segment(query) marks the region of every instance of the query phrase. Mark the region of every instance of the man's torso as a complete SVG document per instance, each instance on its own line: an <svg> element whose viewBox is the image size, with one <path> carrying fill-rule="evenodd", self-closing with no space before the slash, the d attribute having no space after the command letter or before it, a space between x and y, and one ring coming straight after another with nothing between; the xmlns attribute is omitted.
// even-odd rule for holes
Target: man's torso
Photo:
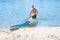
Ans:
<svg viewBox="0 0 60 40"><path fill-rule="evenodd" d="M31 11L32 14L36 14L37 11L34 7Z"/></svg>

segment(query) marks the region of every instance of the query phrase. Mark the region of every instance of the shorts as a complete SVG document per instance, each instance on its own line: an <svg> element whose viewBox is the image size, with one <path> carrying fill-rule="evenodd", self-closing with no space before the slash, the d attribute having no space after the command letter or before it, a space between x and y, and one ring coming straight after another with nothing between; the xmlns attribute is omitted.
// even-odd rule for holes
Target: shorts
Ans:
<svg viewBox="0 0 60 40"><path fill-rule="evenodd" d="M33 15L32 18L35 19L37 15Z"/></svg>

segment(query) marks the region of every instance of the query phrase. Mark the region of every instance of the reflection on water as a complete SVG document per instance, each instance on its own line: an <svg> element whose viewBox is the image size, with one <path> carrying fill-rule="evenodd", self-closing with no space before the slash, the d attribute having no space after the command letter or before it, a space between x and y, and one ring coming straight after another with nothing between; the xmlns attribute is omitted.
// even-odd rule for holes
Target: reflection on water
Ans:
<svg viewBox="0 0 60 40"><path fill-rule="evenodd" d="M27 18L28 18L31 6L32 5L36 6L35 7L38 11L39 12L37 17L39 22L37 26L51 26L60 25L60 18L59 20L60 16L60 0L0 0L0 28L6 28L11 26L15 24L19 24L21 21Z"/></svg>

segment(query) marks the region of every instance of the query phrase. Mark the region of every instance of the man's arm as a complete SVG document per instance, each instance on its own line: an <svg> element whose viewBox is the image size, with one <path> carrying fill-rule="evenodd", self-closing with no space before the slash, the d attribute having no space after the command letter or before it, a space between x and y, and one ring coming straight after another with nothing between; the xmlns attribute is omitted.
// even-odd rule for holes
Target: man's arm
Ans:
<svg viewBox="0 0 60 40"><path fill-rule="evenodd" d="M32 12L31 10L30 15L31 17Z"/></svg>
<svg viewBox="0 0 60 40"><path fill-rule="evenodd" d="M36 13L37 16L38 12L38 10Z"/></svg>

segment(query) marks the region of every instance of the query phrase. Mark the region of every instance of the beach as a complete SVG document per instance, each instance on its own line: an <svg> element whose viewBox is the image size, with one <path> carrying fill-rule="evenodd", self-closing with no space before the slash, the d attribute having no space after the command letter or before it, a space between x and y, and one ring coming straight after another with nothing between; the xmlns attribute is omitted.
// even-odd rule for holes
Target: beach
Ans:
<svg viewBox="0 0 60 40"><path fill-rule="evenodd" d="M58 26L56 27L37 27L33 28L35 27L27 28L28 27L24 28L20 28L16 30L13 31L9 29L4 29L0 30L0 40L60 40L60 27Z"/></svg>

